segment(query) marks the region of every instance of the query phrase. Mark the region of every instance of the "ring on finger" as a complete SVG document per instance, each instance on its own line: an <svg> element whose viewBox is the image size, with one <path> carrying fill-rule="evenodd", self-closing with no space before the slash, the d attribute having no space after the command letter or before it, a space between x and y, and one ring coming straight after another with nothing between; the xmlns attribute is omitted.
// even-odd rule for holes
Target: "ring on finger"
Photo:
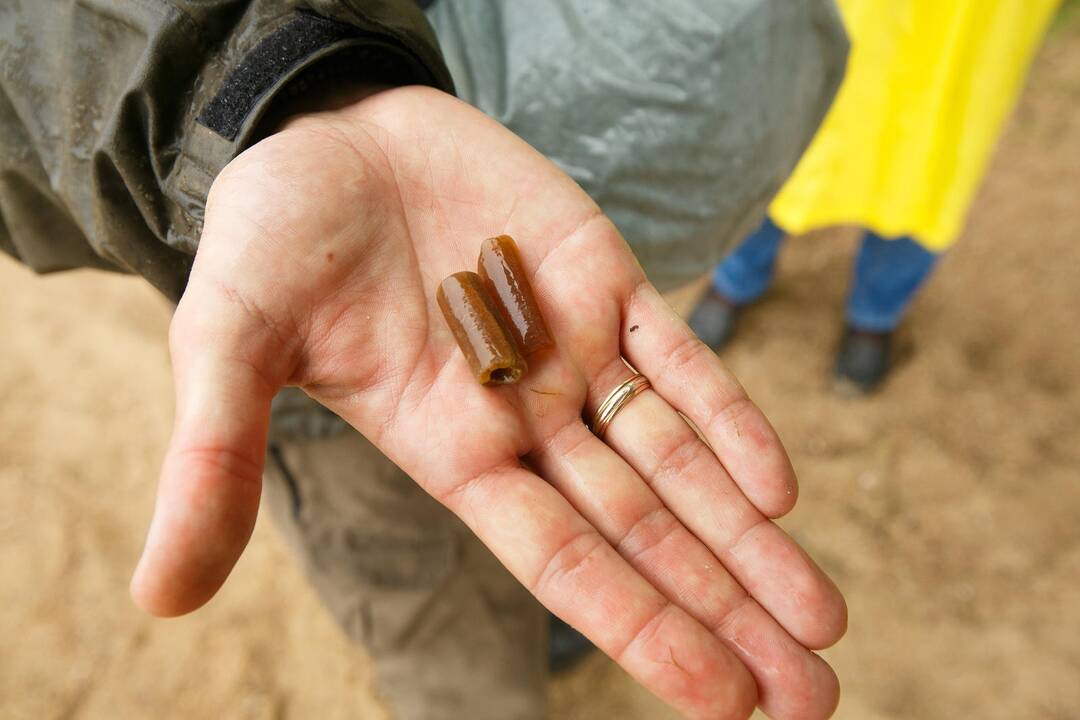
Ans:
<svg viewBox="0 0 1080 720"><path fill-rule="evenodd" d="M617 413L637 396L652 386L649 381L643 374L635 373L634 375L618 385L615 389L611 391L601 404L593 417L589 427L596 436L602 439L607 429Z"/></svg>

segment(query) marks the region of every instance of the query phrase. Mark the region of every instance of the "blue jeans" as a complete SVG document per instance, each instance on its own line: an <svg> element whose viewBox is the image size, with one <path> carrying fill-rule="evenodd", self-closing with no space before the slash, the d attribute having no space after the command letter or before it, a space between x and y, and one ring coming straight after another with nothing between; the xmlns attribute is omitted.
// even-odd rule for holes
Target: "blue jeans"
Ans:
<svg viewBox="0 0 1080 720"><path fill-rule="evenodd" d="M862 241L855 264L853 281L846 305L846 314L849 325L859 330L888 333L897 327L918 290L934 268L940 256L925 249L910 237L887 239L868 231ZM773 279L777 256L785 238L785 232L767 217L761 227L749 236L713 271L713 287L722 295L736 304L746 304L757 300L769 287Z"/></svg>

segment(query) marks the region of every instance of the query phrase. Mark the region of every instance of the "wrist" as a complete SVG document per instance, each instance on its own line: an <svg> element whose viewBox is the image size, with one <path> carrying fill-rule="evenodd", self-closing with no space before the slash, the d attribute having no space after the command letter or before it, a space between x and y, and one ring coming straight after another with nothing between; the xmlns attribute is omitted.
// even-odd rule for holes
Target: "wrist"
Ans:
<svg viewBox="0 0 1080 720"><path fill-rule="evenodd" d="M252 135L252 144L286 129L301 118L324 113L331 113L356 104L369 97L394 86L330 75L301 78L287 94L283 94L268 110Z"/></svg>

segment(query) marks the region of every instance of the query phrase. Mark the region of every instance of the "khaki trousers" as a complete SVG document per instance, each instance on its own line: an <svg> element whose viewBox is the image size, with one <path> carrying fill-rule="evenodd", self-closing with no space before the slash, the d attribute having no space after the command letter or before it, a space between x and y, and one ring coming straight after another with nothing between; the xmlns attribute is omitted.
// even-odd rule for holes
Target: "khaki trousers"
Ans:
<svg viewBox="0 0 1080 720"><path fill-rule="evenodd" d="M316 439L275 439L268 457L264 495L278 523L325 604L352 640L363 645L374 660L377 689L395 718L403 720L483 719L530 720L545 717L546 612L458 519L424 493L421 488L354 430L344 429Z"/></svg>

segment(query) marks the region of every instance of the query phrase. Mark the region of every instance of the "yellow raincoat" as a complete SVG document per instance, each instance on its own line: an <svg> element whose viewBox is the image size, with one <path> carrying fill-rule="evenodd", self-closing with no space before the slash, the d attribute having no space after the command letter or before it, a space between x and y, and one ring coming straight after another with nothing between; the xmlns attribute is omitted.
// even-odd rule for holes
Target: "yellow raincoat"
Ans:
<svg viewBox="0 0 1080 720"><path fill-rule="evenodd" d="M825 226L847 224L863 226L885 237L910 235L932 251L941 252L956 240L1004 123L1019 94L1031 59L1061 0L837 0L853 43L848 73L836 101L813 143L771 206L770 215L778 225L795 235Z"/></svg>

